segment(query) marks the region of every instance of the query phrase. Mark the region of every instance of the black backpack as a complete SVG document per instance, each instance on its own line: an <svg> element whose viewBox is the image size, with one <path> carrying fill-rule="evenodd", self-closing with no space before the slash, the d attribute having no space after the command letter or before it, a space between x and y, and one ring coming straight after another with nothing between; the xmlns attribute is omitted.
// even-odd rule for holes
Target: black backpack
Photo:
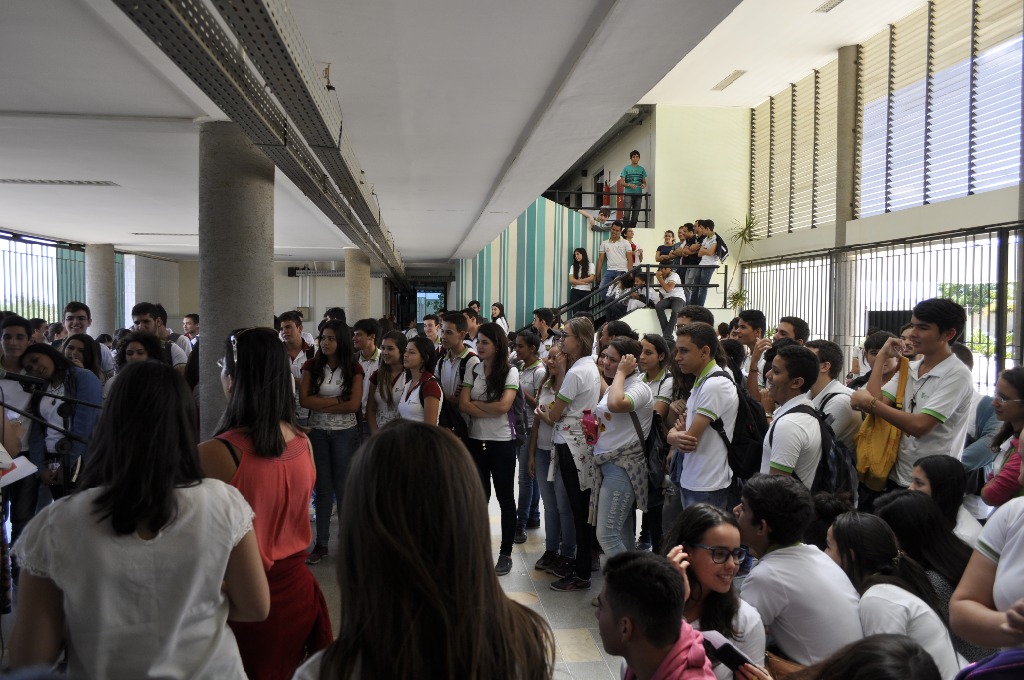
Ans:
<svg viewBox="0 0 1024 680"><path fill-rule="evenodd" d="M447 398L443 398L439 414L438 426L450 430L457 437L464 441L468 439L469 431L468 425L459 408L457 401ZM460 361L457 384L461 386L464 381L466 368L469 359L476 355L469 351ZM439 380L443 356L438 360L435 373Z"/></svg>
<svg viewBox="0 0 1024 680"><path fill-rule="evenodd" d="M729 254L729 249L724 239L720 235L716 233L717 248L715 255L721 262L725 261Z"/></svg>
<svg viewBox="0 0 1024 680"><path fill-rule="evenodd" d="M821 453L810 490L812 494L821 491L833 493L842 492L850 493L855 503L858 480L855 457L845 445L835 435L829 423L822 416L824 402L821 412L810 405L802 404L791 409L780 417L793 413L803 413L814 416L818 422L821 438ZM769 446L773 444L774 427L769 434ZM793 476L799 480L794 470Z"/></svg>
<svg viewBox="0 0 1024 680"><path fill-rule="evenodd" d="M763 455L763 442L768 429L768 424L764 409L759 400L750 395L744 386L740 385L737 388L738 403L737 414L732 439L726 434L721 417L711 423L711 427L719 434L726 446L728 453L728 462L734 476L744 481L760 471ZM711 373L706 379L718 376L725 377L735 385L733 378L728 371L718 370Z"/></svg>

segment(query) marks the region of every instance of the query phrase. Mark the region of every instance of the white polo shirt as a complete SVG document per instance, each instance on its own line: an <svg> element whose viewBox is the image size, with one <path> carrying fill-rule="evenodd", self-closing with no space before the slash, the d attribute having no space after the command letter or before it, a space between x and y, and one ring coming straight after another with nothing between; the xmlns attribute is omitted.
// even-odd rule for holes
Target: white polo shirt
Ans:
<svg viewBox="0 0 1024 680"><path fill-rule="evenodd" d="M624 398L629 401L632 407L629 412L616 413L610 410L607 403L610 390L606 390L594 410L598 422L599 438L594 447L595 455L615 450L637 441L637 436L630 412L635 413L639 421L645 439L649 435L653 417L654 396L651 390L639 372L635 372L624 380Z"/></svg>
<svg viewBox="0 0 1024 680"><path fill-rule="evenodd" d="M853 391L838 381L832 379L811 401L812 405L821 412L821 404L825 402L824 411L826 418L837 438L847 446L851 451L855 451L855 437L862 424L862 413L854 410L850 407L850 399Z"/></svg>
<svg viewBox="0 0 1024 680"><path fill-rule="evenodd" d="M357 350L356 355L358 363L362 367L365 378L363 382L363 386L361 406L361 412L365 417L366 407L371 386L369 378L377 371L379 366L380 352L380 348L375 348L374 352L369 358L365 358L361 352Z"/></svg>
<svg viewBox="0 0 1024 680"><path fill-rule="evenodd" d="M489 416L471 416L469 426L469 438L486 441L508 441L512 440L512 434L508 412L499 415ZM487 383L483 366L478 364L471 369L467 367L467 372L462 388L471 390L470 395L473 401L487 401ZM510 365L505 381L504 389L519 389L519 370L515 367Z"/></svg>
<svg viewBox="0 0 1024 680"><path fill-rule="evenodd" d="M1024 597L1024 497L1017 497L1009 501L997 509L984 526L979 536L976 551L996 564L995 580L992 591L993 601L996 611L1005 612L1018 600Z"/></svg>
<svg viewBox="0 0 1024 680"><path fill-rule="evenodd" d="M733 478L728 463L728 450L720 435L709 425L704 431L695 450L684 455L679 484L681 488L691 491L713 491L728 488ZM704 416L713 422L719 418L723 421L726 435L732 440L738 409L737 389L732 380L724 376L708 376L720 368L713 360L707 364L696 381L687 401L686 418L687 430L691 429L697 415Z"/></svg>
<svg viewBox="0 0 1024 680"><path fill-rule="evenodd" d="M822 449L820 426L816 417L809 414L801 413L786 414L799 404L812 405L807 393L792 398L775 411L774 420L765 437L763 444L763 458L760 472L767 473L773 468L789 473L795 473L809 490L813 484Z"/></svg>
<svg viewBox="0 0 1024 680"><path fill-rule="evenodd" d="M599 252L605 254L605 271L617 271L624 272L628 269L627 254L633 251L628 241L620 237L617 241L607 240L603 241L599 247Z"/></svg>
<svg viewBox="0 0 1024 680"><path fill-rule="evenodd" d="M679 276L677 273L673 272L664 279L666 283L671 282L675 284L671 290L666 290L663 288L662 293L663 297L674 297L686 300L686 295Z"/></svg>
<svg viewBox="0 0 1024 680"><path fill-rule="evenodd" d="M910 362L906 391L904 397L904 411L908 413L925 413L937 419L940 423L923 437L913 437L905 433L901 437L898 457L889 478L902 487L909 487L913 467L919 459L927 455L940 454L951 455L959 460L964 447L973 393L973 377L970 370L955 355L951 354L922 377L918 377L922 361ZM898 386L899 372L882 388L882 393L894 402Z"/></svg>

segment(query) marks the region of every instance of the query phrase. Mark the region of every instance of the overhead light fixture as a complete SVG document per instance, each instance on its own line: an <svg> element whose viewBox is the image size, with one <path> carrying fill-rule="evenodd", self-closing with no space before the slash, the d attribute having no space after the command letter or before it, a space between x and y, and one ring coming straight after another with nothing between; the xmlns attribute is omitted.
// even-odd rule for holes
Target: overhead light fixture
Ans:
<svg viewBox="0 0 1024 680"><path fill-rule="evenodd" d="M735 70L712 88L712 91L723 91L748 71L744 70Z"/></svg>
<svg viewBox="0 0 1024 680"><path fill-rule="evenodd" d="M815 13L828 13L843 2L845 0L827 0L825 2L814 10L812 11Z"/></svg>
<svg viewBox="0 0 1024 680"><path fill-rule="evenodd" d="M62 180L30 179L0 178L0 184L17 185L61 186L92 186L103 187L110 186L117 187L121 185L111 181L89 180Z"/></svg>

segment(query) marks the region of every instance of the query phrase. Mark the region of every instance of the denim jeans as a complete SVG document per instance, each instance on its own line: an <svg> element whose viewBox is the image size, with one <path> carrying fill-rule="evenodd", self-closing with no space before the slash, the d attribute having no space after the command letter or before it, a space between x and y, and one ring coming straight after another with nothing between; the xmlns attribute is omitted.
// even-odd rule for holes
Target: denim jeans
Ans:
<svg viewBox="0 0 1024 680"><path fill-rule="evenodd" d="M709 266L708 267L697 269L692 269L688 271L687 281L691 278L690 272L694 272L697 278L694 283L705 286L709 283L716 269ZM690 304L705 306L708 291L708 287L694 287L689 297Z"/></svg>
<svg viewBox="0 0 1024 680"><path fill-rule="evenodd" d="M661 324L662 333L669 345L673 346L675 342L675 328L679 313L686 305L686 300L682 298L673 296L671 297L666 297L657 303L655 307L658 319ZM669 311L668 319L665 318L664 312L667 308Z"/></svg>
<svg viewBox="0 0 1024 680"><path fill-rule="evenodd" d="M307 433L312 445L316 474L315 490L316 530L316 542L326 546L329 538L332 507L336 497L339 510L342 504L343 493L351 461L358 447L359 430L357 426L346 429L332 430L314 428Z"/></svg>
<svg viewBox="0 0 1024 680"><path fill-rule="evenodd" d="M624 196L624 206L626 213L626 219L625 224L626 228L632 227L635 228L638 222L639 217L643 200L643 194L639 193L633 194L627 192Z"/></svg>
<svg viewBox="0 0 1024 680"><path fill-rule="evenodd" d="M610 462L600 466L603 479L599 496L596 531L598 540L606 556L610 557L616 554L634 549L635 495L627 473L623 468Z"/></svg>
<svg viewBox="0 0 1024 680"><path fill-rule="evenodd" d="M517 506L517 526L525 528L529 521L539 521L540 517L539 507L541 496L538 479L530 476L528 466L527 445L517 446L518 472L518 488L519 492ZM537 475L541 474L538 467Z"/></svg>
<svg viewBox="0 0 1024 680"><path fill-rule="evenodd" d="M581 489L578 471L574 462L572 453L567 444L556 444L555 449L563 484L566 491L572 513L576 536L576 546L575 575L582 580L590 581L591 577L592 528L588 521L591 489Z"/></svg>
<svg viewBox="0 0 1024 680"><path fill-rule="evenodd" d="M683 508L699 503L704 503L713 505L727 511L731 511L733 506L730 506L730 486L722 489L710 491L695 491L681 488Z"/></svg>
<svg viewBox="0 0 1024 680"><path fill-rule="evenodd" d="M500 507L501 525L501 540L499 551L500 555L511 555L516 521L516 509L514 493L514 484L516 460L516 446L514 441L495 441L479 440L470 438L467 443L467 447L477 467L488 503L491 495L491 479L493 478L494 490Z"/></svg>
<svg viewBox="0 0 1024 680"><path fill-rule="evenodd" d="M41 484L39 477L31 475L23 479L13 483L3 489L3 497L10 500L10 519L12 526L10 541L13 545L36 512Z"/></svg>
<svg viewBox="0 0 1024 680"><path fill-rule="evenodd" d="M614 279L623 275L625 272L621 270L606 270L602 277L601 282L599 288L603 288Z"/></svg>
<svg viewBox="0 0 1024 680"><path fill-rule="evenodd" d="M556 464L554 480L548 482L548 471L552 455L552 451L538 448L535 453L535 472L544 506L545 550L557 551L560 555L571 558L575 556L576 544L575 527L567 493L561 479L561 472Z"/></svg>

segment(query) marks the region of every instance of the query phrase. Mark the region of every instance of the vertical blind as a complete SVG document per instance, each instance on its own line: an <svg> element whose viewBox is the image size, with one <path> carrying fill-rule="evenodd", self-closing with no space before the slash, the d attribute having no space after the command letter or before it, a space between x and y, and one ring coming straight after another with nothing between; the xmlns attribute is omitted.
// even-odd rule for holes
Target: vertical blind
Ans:
<svg viewBox="0 0 1024 680"><path fill-rule="evenodd" d="M857 218L1019 184L1020 180L1022 51L1021 41L1024 7L1020 0L935 0L858 46L856 201Z"/></svg>

